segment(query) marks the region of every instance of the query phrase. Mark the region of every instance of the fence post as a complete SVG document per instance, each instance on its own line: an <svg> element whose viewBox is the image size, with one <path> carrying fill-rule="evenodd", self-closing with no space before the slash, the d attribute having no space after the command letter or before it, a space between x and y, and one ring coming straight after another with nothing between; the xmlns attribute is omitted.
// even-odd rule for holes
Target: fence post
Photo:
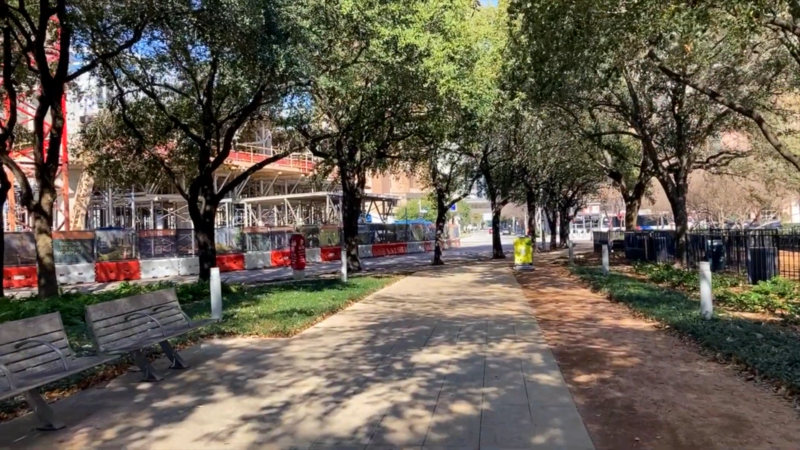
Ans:
<svg viewBox="0 0 800 450"><path fill-rule="evenodd" d="M608 245L603 245L602 248L602 267L603 275L607 276L609 273L609 249Z"/></svg>
<svg viewBox="0 0 800 450"><path fill-rule="evenodd" d="M211 268L210 279L211 310L211 315L212 319L222 320L222 307L221 284L219 268L215 267Z"/></svg>
<svg viewBox="0 0 800 450"><path fill-rule="evenodd" d="M347 245L345 242L342 246L341 255L341 281L346 284L348 276L347 269L347 262L348 258L347 251Z"/></svg>
<svg viewBox="0 0 800 450"><path fill-rule="evenodd" d="M707 320L711 319L713 315L712 284L712 276L710 262L706 261L701 261L699 265L700 293L701 316Z"/></svg>

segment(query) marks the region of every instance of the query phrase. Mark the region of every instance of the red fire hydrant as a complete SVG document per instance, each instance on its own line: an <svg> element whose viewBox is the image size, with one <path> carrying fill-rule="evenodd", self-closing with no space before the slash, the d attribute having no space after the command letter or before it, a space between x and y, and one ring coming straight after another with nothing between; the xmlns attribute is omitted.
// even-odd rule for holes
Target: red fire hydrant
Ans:
<svg viewBox="0 0 800 450"><path fill-rule="evenodd" d="M289 242L290 248L290 260L294 278L299 280L304 278L304 270L306 266L305 241L305 237L301 234L297 233L292 235Z"/></svg>

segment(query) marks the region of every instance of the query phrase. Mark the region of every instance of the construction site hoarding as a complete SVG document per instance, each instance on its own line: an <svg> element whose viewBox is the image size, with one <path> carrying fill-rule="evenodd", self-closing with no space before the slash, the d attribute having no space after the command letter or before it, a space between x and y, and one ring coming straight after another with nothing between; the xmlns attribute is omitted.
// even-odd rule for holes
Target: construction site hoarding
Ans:
<svg viewBox="0 0 800 450"><path fill-rule="evenodd" d="M36 265L36 249L34 236L32 232L6 232L4 235L4 255L3 253L4 266L8 267L15 266L25 266Z"/></svg>
<svg viewBox="0 0 800 450"><path fill-rule="evenodd" d="M222 255L229 254L244 253L244 236L243 229L238 227L223 227L215 229L215 244L217 254Z"/></svg>
<svg viewBox="0 0 800 450"><path fill-rule="evenodd" d="M91 231L68 231L66 232L53 232L53 242L55 263L59 265L84 264L95 262L95 234Z"/></svg>
<svg viewBox="0 0 800 450"><path fill-rule="evenodd" d="M139 257L142 259L152 259L173 258L178 256L177 230L171 229L158 229L154 230L138 230L138 241Z"/></svg>
<svg viewBox="0 0 800 450"><path fill-rule="evenodd" d="M115 261L123 261L136 259L137 255L137 247L136 243L137 235L135 230L127 229L104 229L95 231L95 240L96 262Z"/></svg>

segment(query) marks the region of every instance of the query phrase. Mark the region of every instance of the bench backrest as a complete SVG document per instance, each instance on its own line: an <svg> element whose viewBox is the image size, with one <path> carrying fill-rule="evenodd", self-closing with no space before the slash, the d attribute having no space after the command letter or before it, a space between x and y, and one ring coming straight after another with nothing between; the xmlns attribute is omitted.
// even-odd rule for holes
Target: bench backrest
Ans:
<svg viewBox="0 0 800 450"><path fill-rule="evenodd" d="M63 363L59 355L46 345L38 343L31 343L20 348L16 347L20 342L32 339L48 343L59 349L66 358L71 358L72 354L63 325L60 314L57 312L20 320L0 323L0 363L6 366L12 374L18 377L36 372L63 369ZM0 392L9 389L9 385L5 376L0 376Z"/></svg>
<svg viewBox="0 0 800 450"><path fill-rule="evenodd" d="M182 313L174 287L152 292L87 306L86 311L86 318L96 349L100 352L122 346L128 341L145 336L156 336L160 334L159 326L147 316L128 317L137 313L148 314L158 320L164 328L173 328L186 326L187 322Z"/></svg>

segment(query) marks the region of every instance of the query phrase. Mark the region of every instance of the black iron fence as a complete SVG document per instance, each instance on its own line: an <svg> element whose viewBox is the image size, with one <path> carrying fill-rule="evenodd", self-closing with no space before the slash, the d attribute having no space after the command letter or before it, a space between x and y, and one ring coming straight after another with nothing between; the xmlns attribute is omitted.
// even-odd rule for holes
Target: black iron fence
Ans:
<svg viewBox="0 0 800 450"><path fill-rule="evenodd" d="M800 230L706 230L687 233L684 265L695 269L701 261L708 261L713 272L731 272L747 275L749 280L754 283L780 275L786 278L800 280ZM676 263L676 248L677 244L674 231L633 231L624 233L624 246L625 258L630 261L644 261L662 263ZM598 252L613 239L608 234L595 236L595 251Z"/></svg>

